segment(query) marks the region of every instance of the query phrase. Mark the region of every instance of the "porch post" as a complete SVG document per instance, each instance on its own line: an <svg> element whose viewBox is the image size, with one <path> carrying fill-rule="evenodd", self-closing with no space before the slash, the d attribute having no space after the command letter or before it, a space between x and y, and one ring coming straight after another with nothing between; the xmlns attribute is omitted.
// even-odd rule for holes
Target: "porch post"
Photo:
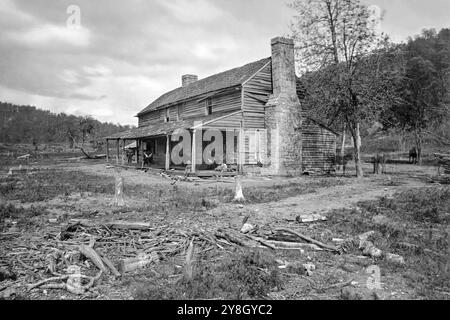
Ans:
<svg viewBox="0 0 450 320"><path fill-rule="evenodd" d="M243 156L243 151L245 148L244 132L243 127L242 120L240 124L238 143L239 144L238 151L238 169L239 173L243 174L243 161L244 163Z"/></svg>
<svg viewBox="0 0 450 320"><path fill-rule="evenodd" d="M165 170L169 170L170 168L170 137L168 134L166 137L166 157L165 166Z"/></svg>
<svg viewBox="0 0 450 320"><path fill-rule="evenodd" d="M126 160L125 159L125 151L126 143L126 139L123 139L122 144L123 142L122 149L122 165L124 165Z"/></svg>
<svg viewBox="0 0 450 320"><path fill-rule="evenodd" d="M116 158L116 163L119 164L120 147L120 139L117 139L116 142L116 149L117 153Z"/></svg>
<svg viewBox="0 0 450 320"><path fill-rule="evenodd" d="M139 160L140 148L140 140L138 139L136 139L136 163L139 164Z"/></svg>
<svg viewBox="0 0 450 320"><path fill-rule="evenodd" d="M195 173L196 169L196 147L195 149L196 143L196 131L195 128L192 132L193 135L192 140L191 158L191 172L194 173Z"/></svg>
<svg viewBox="0 0 450 320"><path fill-rule="evenodd" d="M109 163L109 139L106 139L106 162Z"/></svg>

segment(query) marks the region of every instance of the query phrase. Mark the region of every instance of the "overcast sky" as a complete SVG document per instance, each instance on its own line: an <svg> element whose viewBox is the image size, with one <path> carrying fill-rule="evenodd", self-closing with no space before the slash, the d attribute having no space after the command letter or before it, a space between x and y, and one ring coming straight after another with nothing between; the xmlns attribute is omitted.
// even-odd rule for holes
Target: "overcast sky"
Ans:
<svg viewBox="0 0 450 320"><path fill-rule="evenodd" d="M137 120L133 116L161 94L180 86L182 74L190 73L197 74L200 78L270 56L270 38L289 33L288 25L293 13L287 6L288 0L58 0L0 0L0 100L20 104L30 104L56 112L64 112L79 115L91 115L100 120L126 124L136 124ZM450 27L450 0L363 0L366 4L376 5L387 12L381 28L397 42L403 41L409 36L418 33L421 29ZM81 24L79 28L67 28L67 8L71 5L77 5L81 10Z"/></svg>

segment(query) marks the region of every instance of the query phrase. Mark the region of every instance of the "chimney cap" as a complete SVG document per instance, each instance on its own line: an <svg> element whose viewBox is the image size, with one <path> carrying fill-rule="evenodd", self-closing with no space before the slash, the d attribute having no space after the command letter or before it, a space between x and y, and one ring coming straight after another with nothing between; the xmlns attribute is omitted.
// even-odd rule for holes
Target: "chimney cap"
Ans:
<svg viewBox="0 0 450 320"><path fill-rule="evenodd" d="M181 76L184 78L198 78L198 76L193 74L186 74Z"/></svg>
<svg viewBox="0 0 450 320"><path fill-rule="evenodd" d="M189 74L184 74L186 75L182 75L182 86L185 87L194 82L198 81L198 77L197 75Z"/></svg>
<svg viewBox="0 0 450 320"><path fill-rule="evenodd" d="M274 45L279 43L287 45L294 45L294 43L293 39L284 37L279 36L281 37L276 37L272 39L271 40L271 44Z"/></svg>

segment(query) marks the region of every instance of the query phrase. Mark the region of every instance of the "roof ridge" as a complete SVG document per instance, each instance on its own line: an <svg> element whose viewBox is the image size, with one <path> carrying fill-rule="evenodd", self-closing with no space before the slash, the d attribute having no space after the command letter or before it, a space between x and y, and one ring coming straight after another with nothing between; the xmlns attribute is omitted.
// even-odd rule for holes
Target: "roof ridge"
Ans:
<svg viewBox="0 0 450 320"><path fill-rule="evenodd" d="M165 93L160 96L137 114L138 116L157 109L162 106L193 98L200 95L222 89L233 87L243 83L251 77L266 64L270 61L271 57L267 57L242 65L242 66L223 71L201 79L192 83L185 87L179 87Z"/></svg>

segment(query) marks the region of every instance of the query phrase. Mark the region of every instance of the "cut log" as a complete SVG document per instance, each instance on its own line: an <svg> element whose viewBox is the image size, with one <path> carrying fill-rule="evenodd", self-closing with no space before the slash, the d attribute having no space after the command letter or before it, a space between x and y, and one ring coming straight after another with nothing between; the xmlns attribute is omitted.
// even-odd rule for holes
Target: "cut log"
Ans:
<svg viewBox="0 0 450 320"><path fill-rule="evenodd" d="M156 252L152 252L148 254L141 254L134 258L130 258L124 259L120 261L120 271L123 273L133 271L138 269L143 268L154 262L158 261L158 256Z"/></svg>
<svg viewBox="0 0 450 320"><path fill-rule="evenodd" d="M109 273L109 271L105 266L101 258L94 249L88 246L84 245L80 245L78 248L81 254L82 254L89 259L103 272L107 274Z"/></svg>
<svg viewBox="0 0 450 320"><path fill-rule="evenodd" d="M276 249L295 250L307 249L317 251L323 251L323 249L318 246L317 245L308 243L290 242L279 241L267 240L266 242L269 244L273 245Z"/></svg>
<svg viewBox="0 0 450 320"><path fill-rule="evenodd" d="M296 217L296 221L299 223L307 223L319 221L326 221L327 219L326 217L318 214L304 214Z"/></svg>
<svg viewBox="0 0 450 320"><path fill-rule="evenodd" d="M322 243L323 242L318 241L293 230L285 228L281 228L276 230L278 232L284 232L293 234L304 240L314 244L320 247L331 251L337 252L339 251L336 247Z"/></svg>
<svg viewBox="0 0 450 320"><path fill-rule="evenodd" d="M105 224L108 227L113 229L117 229L136 230L147 230L151 228L150 224L149 223L139 222L116 221L112 221L114 222L109 222Z"/></svg>

